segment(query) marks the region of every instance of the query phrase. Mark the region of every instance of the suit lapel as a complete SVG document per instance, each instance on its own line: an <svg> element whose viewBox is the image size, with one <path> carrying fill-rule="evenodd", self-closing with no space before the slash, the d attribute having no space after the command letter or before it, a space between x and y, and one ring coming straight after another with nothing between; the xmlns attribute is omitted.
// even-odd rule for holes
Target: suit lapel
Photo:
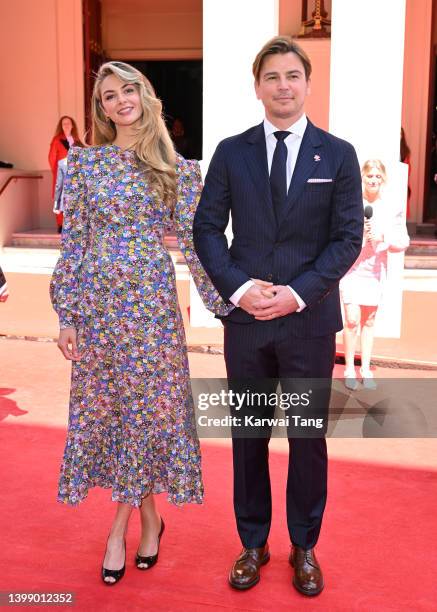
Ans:
<svg viewBox="0 0 437 612"><path fill-rule="evenodd" d="M255 185L257 194L260 200L264 203L268 219L276 224L272 201L268 169L266 145L264 127L263 122L250 131L247 137L247 144L244 155L251 177Z"/></svg>
<svg viewBox="0 0 437 612"><path fill-rule="evenodd" d="M308 179L313 175L317 168L318 163L317 158L320 158L320 148L322 145L316 129L312 123L308 121L307 127L304 133L289 189L287 199L287 206L284 218L290 211L293 205L299 197Z"/></svg>

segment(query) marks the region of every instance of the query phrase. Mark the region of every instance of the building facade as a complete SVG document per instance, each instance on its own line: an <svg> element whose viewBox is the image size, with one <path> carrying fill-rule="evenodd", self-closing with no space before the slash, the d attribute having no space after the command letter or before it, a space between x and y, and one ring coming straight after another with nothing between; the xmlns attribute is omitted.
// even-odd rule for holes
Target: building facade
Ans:
<svg viewBox="0 0 437 612"><path fill-rule="evenodd" d="M11 161L15 168L42 173L44 178L35 189L33 223L42 227L54 226L51 210L47 150L58 118L64 114L75 116L81 130L85 130L86 96L90 68L101 58L150 63L157 62L203 62L203 118L196 116L202 124L202 156L207 160L218 139L241 130L263 116L252 94L251 61L255 52L268 36L281 33L297 36L301 29L303 3L297 0L99 0L17 0L1 6L0 43L5 60L1 75L3 96L0 102L0 159ZM347 30L359 43L368 46L368 65L356 65L354 69L362 75L360 95L373 103L390 95L390 90L372 88L376 75L390 75L394 68L387 60L393 39L398 39L401 28L403 49L399 48L397 61L402 65L403 85L400 103L401 119L411 151L411 186L410 220L419 223L437 216L430 202L434 164L432 152L435 99L435 59L437 40L437 21L436 0L388 0L384 3L331 1L323 4L332 20L333 38L300 39L313 61L312 93L307 106L309 116L318 126L329 129L332 116L332 82L331 47ZM387 19L380 5L391 5L395 15L402 14L402 19ZM307 2L309 14L315 3ZM366 18L372 10L372 22Z"/></svg>

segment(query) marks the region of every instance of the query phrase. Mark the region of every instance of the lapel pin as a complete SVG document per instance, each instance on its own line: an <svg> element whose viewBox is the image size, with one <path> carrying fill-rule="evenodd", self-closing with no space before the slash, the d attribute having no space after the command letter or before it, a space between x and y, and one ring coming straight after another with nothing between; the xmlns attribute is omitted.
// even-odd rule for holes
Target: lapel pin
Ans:
<svg viewBox="0 0 437 612"><path fill-rule="evenodd" d="M319 162L321 159L320 155L316 154L315 156L314 154L314 161Z"/></svg>

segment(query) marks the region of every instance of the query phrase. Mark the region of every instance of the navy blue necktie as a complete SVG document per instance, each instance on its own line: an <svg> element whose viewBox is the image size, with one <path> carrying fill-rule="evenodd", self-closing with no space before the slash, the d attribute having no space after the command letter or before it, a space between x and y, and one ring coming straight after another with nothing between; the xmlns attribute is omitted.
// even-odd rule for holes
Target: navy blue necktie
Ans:
<svg viewBox="0 0 437 612"><path fill-rule="evenodd" d="M286 167L288 150L284 140L291 133L287 131L276 131L274 134L277 140L275 150L273 155L270 176L270 182L273 206L277 222L281 220L285 211L287 198L287 182Z"/></svg>

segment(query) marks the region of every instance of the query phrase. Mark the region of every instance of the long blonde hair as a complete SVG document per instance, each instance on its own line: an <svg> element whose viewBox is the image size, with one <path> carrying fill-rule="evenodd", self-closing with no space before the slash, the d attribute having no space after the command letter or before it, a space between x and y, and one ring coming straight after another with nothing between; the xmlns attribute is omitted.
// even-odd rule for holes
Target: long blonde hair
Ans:
<svg viewBox="0 0 437 612"><path fill-rule="evenodd" d="M134 84L138 90L143 111L141 119L136 131L133 147L139 159L144 162L146 175L152 187L156 189L161 199L172 208L176 198L176 155L173 143L166 127L162 114L162 103L157 97L153 87L147 78L139 71L128 64L119 61L105 63L99 68L94 85L91 103L92 117L92 143L96 145L112 143L116 137L116 126L104 113L101 101L101 83L108 76L113 75L124 82Z"/></svg>
<svg viewBox="0 0 437 612"><path fill-rule="evenodd" d="M387 183L387 175L386 168L382 161L378 159L368 159L363 163L361 170L361 174L362 178L366 174L374 167L379 171L382 177L383 184Z"/></svg>

